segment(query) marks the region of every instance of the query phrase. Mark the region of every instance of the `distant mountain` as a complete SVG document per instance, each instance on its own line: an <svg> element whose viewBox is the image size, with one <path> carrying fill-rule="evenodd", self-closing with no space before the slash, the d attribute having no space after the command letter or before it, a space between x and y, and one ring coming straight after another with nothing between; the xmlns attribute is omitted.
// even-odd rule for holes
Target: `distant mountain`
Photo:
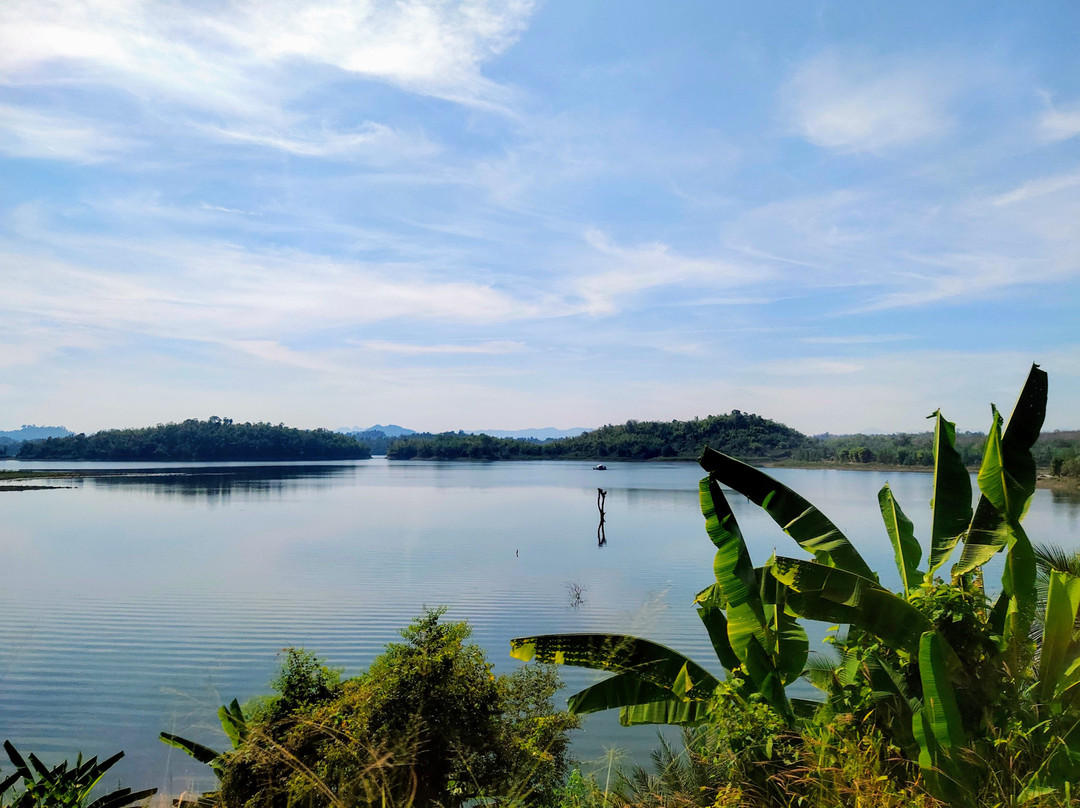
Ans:
<svg viewBox="0 0 1080 808"><path fill-rule="evenodd" d="M22 425L20 430L0 431L0 437L6 437L16 441L36 440L53 437L65 437L73 434L71 431L63 427L57 427L30 425Z"/></svg>
<svg viewBox="0 0 1080 808"><path fill-rule="evenodd" d="M541 441L580 436L591 428L578 427L566 429L559 429L552 427L546 428L535 428L515 430L473 430L467 434L485 434L492 437L505 438L531 439Z"/></svg>
<svg viewBox="0 0 1080 808"><path fill-rule="evenodd" d="M342 427L335 430L337 432L347 434L356 434L380 432L387 437L398 437L417 434L417 431L393 424L383 425L377 424L367 428L355 427Z"/></svg>

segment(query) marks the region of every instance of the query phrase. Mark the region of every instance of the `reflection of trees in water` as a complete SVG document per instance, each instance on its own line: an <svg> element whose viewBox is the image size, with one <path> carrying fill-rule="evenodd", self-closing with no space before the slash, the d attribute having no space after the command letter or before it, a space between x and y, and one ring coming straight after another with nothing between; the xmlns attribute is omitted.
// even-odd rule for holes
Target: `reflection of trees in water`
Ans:
<svg viewBox="0 0 1080 808"><path fill-rule="evenodd" d="M612 495L624 497L628 505L635 506L646 506L666 508L681 508L686 506L688 502L696 505L698 498L696 486L688 489L631 488L615 490Z"/></svg>
<svg viewBox="0 0 1080 808"><path fill-rule="evenodd" d="M1060 506L1066 510L1071 520L1080 519L1080 492L1072 491L1064 491L1051 489L1050 493L1053 502L1055 506Z"/></svg>
<svg viewBox="0 0 1080 808"><path fill-rule="evenodd" d="M103 471L103 475L89 478L94 487L143 492L167 498L198 498L210 500L226 500L235 492L250 498L268 498L288 490L305 489L326 489L338 484L343 478L355 476L356 467L351 465L319 465L315 466L270 466L144 469L130 472Z"/></svg>

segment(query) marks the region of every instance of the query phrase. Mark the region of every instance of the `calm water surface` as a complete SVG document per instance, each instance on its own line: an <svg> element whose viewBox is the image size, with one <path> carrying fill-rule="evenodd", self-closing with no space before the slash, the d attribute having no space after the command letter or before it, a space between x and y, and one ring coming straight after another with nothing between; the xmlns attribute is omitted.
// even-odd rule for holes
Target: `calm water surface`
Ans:
<svg viewBox="0 0 1080 808"><path fill-rule="evenodd" d="M425 606L448 605L451 618L467 620L498 670L510 670L509 639L522 634L564 631L613 631L637 634L666 643L715 669L714 655L691 605L695 593L711 582L713 549L704 532L695 487L702 472L692 463L611 464L605 473L575 462L452 463L375 460L337 464L125 466L124 474L46 483L71 488L0 493L0 736L48 758L126 751L116 771L125 784L161 787L171 793L213 785L208 769L156 741L158 731L171 731L223 749L227 744L214 717L219 704L266 692L282 647L305 646L351 674L358 673ZM899 584L876 504L876 492L887 479L923 537L928 533L929 474L780 469L772 473L819 505L854 540L888 585ZM590 717L574 742L580 759L597 759L614 746L642 759L656 737L653 728L622 729L614 713ZM1026 524L1031 537L1080 548L1080 501L1038 490ZM757 560L799 549L755 507L734 494L731 501ZM596 546L596 486L607 489L607 546ZM569 689L595 680L587 671L563 670ZM585 603L572 608L567 586L581 586ZM3 468L58 465L6 463Z"/></svg>

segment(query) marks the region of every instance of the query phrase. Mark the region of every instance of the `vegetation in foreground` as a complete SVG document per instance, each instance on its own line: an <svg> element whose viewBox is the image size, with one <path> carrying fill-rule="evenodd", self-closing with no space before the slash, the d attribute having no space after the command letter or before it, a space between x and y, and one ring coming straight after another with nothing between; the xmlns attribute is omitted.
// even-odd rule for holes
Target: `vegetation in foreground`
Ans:
<svg viewBox="0 0 1080 808"><path fill-rule="evenodd" d="M212 417L205 421L190 419L178 424L169 424L139 429L106 430L89 435L81 434L65 437L56 437L22 443L18 455L18 459L137 461L261 461L363 459L371 457L370 448L351 437L323 429L304 430L265 423L235 423L230 419Z"/></svg>
<svg viewBox="0 0 1080 808"><path fill-rule="evenodd" d="M1035 549L1021 524L1035 486L1036 466L1032 451L1045 415L1047 375L1034 365L1006 428L995 408L978 482L981 496L973 509L970 478L956 447L955 425L935 413L934 472L929 551L926 563L912 524L886 484L878 497L903 589L888 591L848 538L818 508L768 475L709 448L699 462L708 473L699 486L707 533L716 546L715 581L697 596L697 609L727 676L724 682L673 650L636 637L596 634L523 637L512 641L513 656L601 669L617 674L571 697L570 708L576 714L619 707L622 723L672 723L707 727L696 740L710 762L734 750L732 773L711 776L703 786L709 804L826 805L945 804L955 806L1067 805L1080 779L1080 566L1066 553ZM735 489L764 510L813 560L774 556L755 567L721 485ZM801 618L834 624L831 654L811 654ZM999 594L985 584L984 565L1000 553L1005 558ZM798 699L788 688L805 676L822 692L819 700ZM945 580L937 576L959 544L962 551ZM670 804L658 782L656 804ZM733 744L751 728L751 744Z"/></svg>
<svg viewBox="0 0 1080 808"><path fill-rule="evenodd" d="M218 713L233 748L223 753L165 732L161 738L211 766L220 780L220 791L202 798L204 803L255 808L397 805L454 807L494 798L523 806L556 805L567 775L569 732L578 726L577 717L555 709L552 700L561 683L551 666L522 666L510 675L495 676L480 647L467 642L471 630L463 622L441 622L442 609L423 614L401 633L405 642L391 644L361 676L345 680L307 652L289 649L273 696L242 707L235 702Z"/></svg>

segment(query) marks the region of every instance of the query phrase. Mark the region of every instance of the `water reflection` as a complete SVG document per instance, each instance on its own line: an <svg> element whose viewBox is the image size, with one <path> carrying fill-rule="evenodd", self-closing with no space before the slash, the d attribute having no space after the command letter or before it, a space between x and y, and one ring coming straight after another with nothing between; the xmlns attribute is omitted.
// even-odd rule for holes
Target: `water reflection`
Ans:
<svg viewBox="0 0 1080 808"><path fill-rule="evenodd" d="M262 466L140 469L136 472L107 473L88 478L88 482L95 488L140 492L167 499L196 499L210 501L226 501L235 493L251 499L270 498L291 490L306 490L329 489L356 476L356 465L325 465L295 466Z"/></svg>

